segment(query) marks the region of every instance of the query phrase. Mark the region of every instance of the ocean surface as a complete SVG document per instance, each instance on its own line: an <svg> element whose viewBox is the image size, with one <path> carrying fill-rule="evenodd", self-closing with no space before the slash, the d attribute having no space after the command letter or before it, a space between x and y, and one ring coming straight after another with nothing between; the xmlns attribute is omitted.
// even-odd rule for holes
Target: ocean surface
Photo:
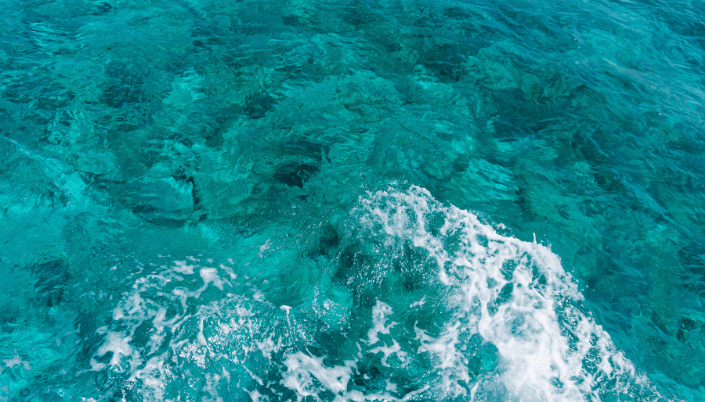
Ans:
<svg viewBox="0 0 705 402"><path fill-rule="evenodd" d="M705 401L705 2L642 0L332 0L2 0L0 15L0 401L338 401Z"/></svg>

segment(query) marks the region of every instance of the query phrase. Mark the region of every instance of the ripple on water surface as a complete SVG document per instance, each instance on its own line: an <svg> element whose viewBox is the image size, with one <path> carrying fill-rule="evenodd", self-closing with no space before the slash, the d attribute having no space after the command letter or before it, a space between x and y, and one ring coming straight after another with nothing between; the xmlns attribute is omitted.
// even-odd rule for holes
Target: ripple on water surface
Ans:
<svg viewBox="0 0 705 402"><path fill-rule="evenodd" d="M69 0L6 2L0 15L0 338L0 400L421 400L705 400L705 319L702 295L705 266L703 87L703 3L499 1L207 1L163 2Z"/></svg>

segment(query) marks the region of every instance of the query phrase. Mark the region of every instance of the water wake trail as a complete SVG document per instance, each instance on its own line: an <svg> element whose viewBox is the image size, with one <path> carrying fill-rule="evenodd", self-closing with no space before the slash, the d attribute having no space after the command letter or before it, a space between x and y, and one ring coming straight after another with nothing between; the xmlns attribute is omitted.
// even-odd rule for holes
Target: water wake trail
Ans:
<svg viewBox="0 0 705 402"><path fill-rule="evenodd" d="M139 280L113 311L113 323L97 330L103 341L91 360L91 371L109 373L117 388L128 388L146 400L177 400L201 386L201 399L215 401L236 398L269 400L382 401L462 400L493 401L663 400L645 376L639 373L582 305L583 298L570 275L563 270L559 257L546 246L501 235L470 212L438 203L424 188L412 187L405 192L392 189L364 195L341 228L342 239L337 256L311 292L313 300L294 306L274 304L260 287L288 285L254 280L230 265L202 266L198 260L174 262ZM191 380L194 376L207 382L196 386Z"/></svg>

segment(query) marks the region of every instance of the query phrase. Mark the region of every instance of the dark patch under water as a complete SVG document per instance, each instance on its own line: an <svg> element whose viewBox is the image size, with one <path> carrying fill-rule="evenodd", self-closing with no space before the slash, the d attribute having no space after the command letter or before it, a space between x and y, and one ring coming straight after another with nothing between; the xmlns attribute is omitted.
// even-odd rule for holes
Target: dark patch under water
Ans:
<svg viewBox="0 0 705 402"><path fill-rule="evenodd" d="M0 314L0 401L89 400L306 400L311 399L484 400L705 400L705 175L703 118L704 4L695 2L615 2L309 1L94 2L70 0L62 2L6 2L0 15ZM503 330L519 343L555 339L551 356L511 350ZM510 308L533 297L539 300L526 315ZM463 262L493 249L483 262L468 271ZM467 227L474 216L492 227L501 242L480 226ZM575 372L563 371L555 356L574 363ZM546 313L542 332L532 326Z"/></svg>

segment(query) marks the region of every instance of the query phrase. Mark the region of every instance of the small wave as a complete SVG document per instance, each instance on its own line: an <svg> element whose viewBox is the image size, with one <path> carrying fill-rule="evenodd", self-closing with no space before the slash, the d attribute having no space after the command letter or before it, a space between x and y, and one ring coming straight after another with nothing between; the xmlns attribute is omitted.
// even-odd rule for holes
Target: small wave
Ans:
<svg viewBox="0 0 705 402"><path fill-rule="evenodd" d="M362 220L366 225L382 232L393 242L412 242L414 247L425 250L436 262L440 281L451 290L447 303L452 303L455 313L438 337L430 337L420 328L415 329L423 345L417 352L436 354L442 377L448 380L435 385L444 389L444 395L452 395L460 379L471 378L462 349L466 347L460 339L461 330L469 330L497 349L499 360L497 368L479 376L471 389L472 398L478 400L590 400L611 397L634 398L640 400L659 400L661 396L612 343L609 336L592 318L582 305L583 298L570 276L562 268L559 257L545 246L500 235L489 225L481 223L475 215L452 206L447 207L434 200L426 189L412 187L407 193L391 190L376 193L361 201Z"/></svg>
<svg viewBox="0 0 705 402"><path fill-rule="evenodd" d="M407 191L387 190L363 196L341 230L344 238L329 270L322 273L308 304L278 306L267 300L267 294L229 264L202 266L197 261L176 261L135 282L113 312L113 322L97 331L103 340L91 359L91 371L106 373L117 396L133 393L144 400L180 400L192 394L205 401L248 399L259 401L289 400L364 401L467 400L565 401L618 399L653 400L663 399L650 383L618 349L582 305L582 297L569 274L563 270L558 256L542 245L503 236L469 212L437 202L422 188L412 187Z"/></svg>

